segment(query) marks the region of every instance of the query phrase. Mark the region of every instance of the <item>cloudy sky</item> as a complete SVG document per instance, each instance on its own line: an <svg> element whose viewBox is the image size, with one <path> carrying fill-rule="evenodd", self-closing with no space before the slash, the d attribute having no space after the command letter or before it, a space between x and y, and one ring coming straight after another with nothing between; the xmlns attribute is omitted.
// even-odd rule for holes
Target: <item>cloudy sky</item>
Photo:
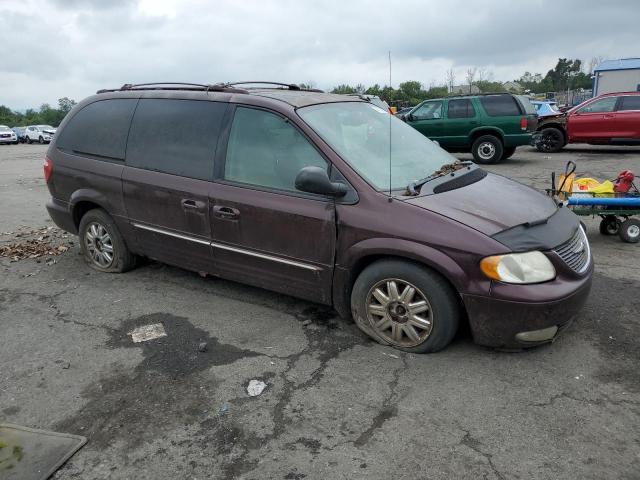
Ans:
<svg viewBox="0 0 640 480"><path fill-rule="evenodd" d="M67 96L79 100L102 88L149 81L180 81L202 83L254 79L312 83L326 90L339 83L388 84L388 50L392 55L392 84L415 79L426 85L444 83L447 69L455 69L457 83L464 83L464 71L470 66L487 69L497 81L517 78L525 71L546 73L560 57L581 58L587 64L592 57L616 58L640 56L640 0L534 0L524 1L502 0L328 1L280 0L245 1L209 0L0 0L0 37L2 55L0 65L0 103L18 110L48 102L55 105L58 97Z"/></svg>

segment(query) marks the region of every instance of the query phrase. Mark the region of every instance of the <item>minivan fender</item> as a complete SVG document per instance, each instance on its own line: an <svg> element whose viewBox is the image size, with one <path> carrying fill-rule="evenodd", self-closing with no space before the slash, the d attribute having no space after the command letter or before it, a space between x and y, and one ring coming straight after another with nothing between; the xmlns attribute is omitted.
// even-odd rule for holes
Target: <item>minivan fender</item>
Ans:
<svg viewBox="0 0 640 480"><path fill-rule="evenodd" d="M375 261L387 258L406 259L429 267L444 277L454 288L459 293L465 292L469 277L456 261L441 251L429 246L412 241L393 238L374 238L364 240L353 245L347 249L344 255L342 264L337 264L334 271L333 298L333 305L341 316L348 316L350 309L350 297L353 284L362 270Z"/></svg>

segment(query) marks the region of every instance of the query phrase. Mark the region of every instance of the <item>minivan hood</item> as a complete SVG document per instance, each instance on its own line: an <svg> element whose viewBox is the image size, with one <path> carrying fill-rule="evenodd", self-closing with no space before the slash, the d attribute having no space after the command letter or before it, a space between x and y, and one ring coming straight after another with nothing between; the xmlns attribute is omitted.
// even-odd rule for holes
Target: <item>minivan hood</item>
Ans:
<svg viewBox="0 0 640 480"><path fill-rule="evenodd" d="M485 178L466 186L441 193L410 198L406 202L448 217L490 236L510 228L530 222L537 222L547 219L556 212L557 208L553 200L531 188L502 176L489 173Z"/></svg>

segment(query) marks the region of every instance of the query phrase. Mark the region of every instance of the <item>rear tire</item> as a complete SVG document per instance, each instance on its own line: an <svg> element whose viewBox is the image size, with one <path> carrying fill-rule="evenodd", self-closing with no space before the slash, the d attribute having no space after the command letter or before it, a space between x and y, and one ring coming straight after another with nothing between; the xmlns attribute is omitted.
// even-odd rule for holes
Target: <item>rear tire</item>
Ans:
<svg viewBox="0 0 640 480"><path fill-rule="evenodd" d="M25 143L30 144L32 143L31 139L27 136L25 140Z"/></svg>
<svg viewBox="0 0 640 480"><path fill-rule="evenodd" d="M640 240L640 220L630 218L621 223L619 233L620 238L625 242L630 243L638 243Z"/></svg>
<svg viewBox="0 0 640 480"><path fill-rule="evenodd" d="M503 154L501 158L501 161L509 158L512 157L516 150L516 147L507 147L505 148L504 149Z"/></svg>
<svg viewBox="0 0 640 480"><path fill-rule="evenodd" d="M499 162L502 158L503 152L503 145L499 138L492 135L484 135L477 138L474 142L472 148L472 152L475 162L479 164L491 164Z"/></svg>
<svg viewBox="0 0 640 480"><path fill-rule="evenodd" d="M356 279L351 296L352 315L358 327L379 343L392 346L405 352L418 353L436 352L447 346L453 338L458 328L460 311L457 295L445 279L429 268L407 261L390 259L378 261L365 268Z"/></svg>
<svg viewBox="0 0 640 480"><path fill-rule="evenodd" d="M564 133L558 129L551 126L540 131L540 140L536 144L537 150L544 153L555 153L561 150L566 144Z"/></svg>
<svg viewBox="0 0 640 480"><path fill-rule="evenodd" d="M88 211L81 219L79 227L79 240L81 251L88 265L98 271L113 273L123 273L135 267L136 263L136 256L130 252L113 219L103 209L94 209Z"/></svg>

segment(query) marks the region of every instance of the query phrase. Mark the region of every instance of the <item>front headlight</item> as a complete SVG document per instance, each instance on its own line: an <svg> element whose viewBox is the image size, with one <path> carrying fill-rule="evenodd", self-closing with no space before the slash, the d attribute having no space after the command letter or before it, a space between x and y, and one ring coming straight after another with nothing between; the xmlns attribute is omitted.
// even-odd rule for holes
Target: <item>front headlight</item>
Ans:
<svg viewBox="0 0 640 480"><path fill-rule="evenodd" d="M500 255L483 258L480 263L481 269L485 275L492 279L507 283L524 284L538 283L552 280L557 275L554 267L548 258L541 251L531 251L531 252Z"/></svg>

